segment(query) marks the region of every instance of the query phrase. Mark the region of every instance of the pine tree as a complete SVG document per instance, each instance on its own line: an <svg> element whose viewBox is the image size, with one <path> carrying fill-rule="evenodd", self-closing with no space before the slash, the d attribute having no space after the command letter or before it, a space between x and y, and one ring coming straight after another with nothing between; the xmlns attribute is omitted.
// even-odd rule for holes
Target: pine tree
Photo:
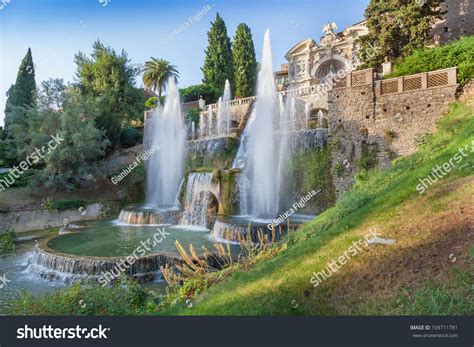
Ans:
<svg viewBox="0 0 474 347"><path fill-rule="evenodd" d="M237 28L232 47L234 70L234 81L235 95L242 97L247 97L254 94L257 75L257 62L251 30L246 24L241 23Z"/></svg>
<svg viewBox="0 0 474 347"><path fill-rule="evenodd" d="M442 18L442 13L439 6L443 0L422 0L418 1L408 0L371 0L365 12L365 15L367 19L368 35L363 36L357 41L360 45L359 53L359 57L362 62L362 67L379 67L386 57L393 62L412 53L414 49L422 47L430 43L432 26L436 20Z"/></svg>
<svg viewBox="0 0 474 347"><path fill-rule="evenodd" d="M232 82L233 78L233 63L232 58L231 43L230 39L227 35L227 30L224 21L217 12L215 21L211 23L211 27L208 33L208 46L205 52L206 56L205 57L204 65L201 69L204 75L203 82L221 90L224 90L225 80L228 79Z"/></svg>
<svg viewBox="0 0 474 347"><path fill-rule="evenodd" d="M32 56L31 49L29 48L20 65L16 80L15 85L9 89L5 112L5 129L8 133L8 128L14 120L12 118L12 110L16 107L31 107L35 106L36 98L36 94L35 71Z"/></svg>

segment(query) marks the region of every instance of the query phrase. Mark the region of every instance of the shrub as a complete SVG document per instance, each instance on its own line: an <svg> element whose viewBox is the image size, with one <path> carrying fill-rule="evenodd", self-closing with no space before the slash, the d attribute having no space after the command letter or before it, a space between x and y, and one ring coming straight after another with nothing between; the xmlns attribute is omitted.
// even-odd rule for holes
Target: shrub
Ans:
<svg viewBox="0 0 474 347"><path fill-rule="evenodd" d="M112 287L104 287L100 286L96 283L78 283L70 287L58 290L52 293L39 297L34 296L26 292L22 292L19 298L12 302L9 309L9 314L20 315L111 315L115 316L122 315L130 315L145 314L147 306L153 301L153 295L140 285L132 281L124 280L122 282Z"/></svg>
<svg viewBox="0 0 474 347"><path fill-rule="evenodd" d="M58 209L56 210L62 211L70 209L77 209L81 207L85 207L88 203L87 201L83 200L82 200L62 199L64 200L57 200L52 202L53 209Z"/></svg>
<svg viewBox="0 0 474 347"><path fill-rule="evenodd" d="M0 235L0 254L11 252L15 250L15 246L14 241L16 237L16 233L14 231L8 230Z"/></svg>
<svg viewBox="0 0 474 347"><path fill-rule="evenodd" d="M218 89L212 86L205 84L200 84L198 85L193 85L186 88L180 89L181 98L184 103L198 100L201 94L203 98L208 103L215 103L218 99L221 93Z"/></svg>
<svg viewBox="0 0 474 347"><path fill-rule="evenodd" d="M122 147L130 147L134 146L142 141L142 135L139 131L134 128L130 127L128 127L123 129L120 136L120 140Z"/></svg>
<svg viewBox="0 0 474 347"><path fill-rule="evenodd" d="M194 108L187 111L186 110L185 118L187 122L194 122L196 127L197 126L198 126L200 121L199 110L198 108Z"/></svg>
<svg viewBox="0 0 474 347"><path fill-rule="evenodd" d="M470 79L474 78L474 36L468 36L443 46L432 48L425 48L417 50L411 55L407 57L403 60L395 64L393 73L389 77L395 77L436 70L456 66L458 67L457 74L458 82L462 85L466 84Z"/></svg>

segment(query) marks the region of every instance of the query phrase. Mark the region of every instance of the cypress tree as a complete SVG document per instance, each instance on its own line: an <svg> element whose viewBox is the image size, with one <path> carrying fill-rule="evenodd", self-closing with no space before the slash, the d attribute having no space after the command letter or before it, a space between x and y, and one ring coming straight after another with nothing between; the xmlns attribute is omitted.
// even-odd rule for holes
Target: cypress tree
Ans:
<svg viewBox="0 0 474 347"><path fill-rule="evenodd" d="M8 131L8 127L10 127L13 121L12 116L12 112L15 107L31 107L35 106L36 98L36 93L35 72L31 50L29 47L28 50L20 65L16 80L15 85L11 87L7 93L8 97L6 104L5 115L5 130Z"/></svg>
<svg viewBox="0 0 474 347"><path fill-rule="evenodd" d="M232 82L234 73L233 72L233 63L232 58L231 43L230 39L227 35L227 31L225 23L218 13L217 13L215 21L211 23L211 27L208 33L208 46L204 53L206 54L203 67L201 69L204 75L203 82L212 86L220 90L224 90L225 80L228 79Z"/></svg>
<svg viewBox="0 0 474 347"><path fill-rule="evenodd" d="M250 28L242 22L237 28L232 47L234 70L234 81L235 95L242 97L247 97L253 95L255 89L257 74L257 63L254 45Z"/></svg>

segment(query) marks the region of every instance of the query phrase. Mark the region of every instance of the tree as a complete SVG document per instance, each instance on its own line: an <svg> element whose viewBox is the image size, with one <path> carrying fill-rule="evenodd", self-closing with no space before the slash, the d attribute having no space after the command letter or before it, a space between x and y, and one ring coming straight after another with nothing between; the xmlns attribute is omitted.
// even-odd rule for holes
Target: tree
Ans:
<svg viewBox="0 0 474 347"><path fill-rule="evenodd" d="M85 182L91 171L93 161L105 155L105 150L110 143L105 134L105 130L100 130L95 127L95 120L100 111L95 103L96 99L86 98L75 87L67 90L61 111L57 111L49 108L45 109L33 108L27 109L30 114L28 118L29 122L25 136L28 138L21 149L23 154L33 153L38 149L42 149L54 136L63 140L53 149L41 150L42 159L33 166L33 183L42 184L49 188L63 187L69 190L74 190L79 185Z"/></svg>
<svg viewBox="0 0 474 347"><path fill-rule="evenodd" d="M231 82L233 81L234 73L230 38L227 35L227 30L224 21L217 12L215 21L211 23L211 27L208 33L208 46L205 52L205 59L203 67L201 69L204 75L203 82L212 86L221 91L224 89L225 81L227 79Z"/></svg>
<svg viewBox="0 0 474 347"><path fill-rule="evenodd" d="M7 132L12 122L11 115L12 110L15 106L22 107L31 107L35 106L36 98L36 93L35 70L31 50L29 47L28 50L20 65L16 80L15 85L11 86L7 93L7 99L5 111L5 129Z"/></svg>
<svg viewBox="0 0 474 347"><path fill-rule="evenodd" d="M180 89L180 94L183 102L190 102L198 100L200 96L208 103L212 103L216 102L222 93L222 91L215 88L215 87L205 84L200 84L198 85L192 85L188 87Z"/></svg>
<svg viewBox="0 0 474 347"><path fill-rule="evenodd" d="M77 65L76 77L78 81L77 84L83 96L90 99L89 102L97 104L99 111L95 120L97 129L104 129L109 140L114 147L118 144L122 125L127 121L134 119L141 119L145 108L144 105L146 98L143 92L135 87L135 79L138 72L129 64L129 60L125 50L118 54L111 48L103 45L100 41L96 41L93 45L93 52L89 58L80 51L75 57L75 61Z"/></svg>
<svg viewBox="0 0 474 347"><path fill-rule="evenodd" d="M41 82L39 91L38 96L38 106L41 108L48 108L56 110L62 109L63 103L65 99L65 93L66 87L64 83L63 79L55 79L51 78Z"/></svg>
<svg viewBox="0 0 474 347"><path fill-rule="evenodd" d="M412 53L414 49L422 47L429 43L433 23L438 19L442 18L442 13L439 6L443 0L425 0L421 1L405 0L371 0L365 12L369 34L357 39L360 46L359 55L363 68L380 66L386 58L393 62Z"/></svg>
<svg viewBox="0 0 474 347"><path fill-rule="evenodd" d="M234 83L235 95L242 97L252 96L254 93L257 75L257 62L251 30L246 24L241 23L237 28L232 47L232 51L234 68Z"/></svg>
<svg viewBox="0 0 474 347"><path fill-rule="evenodd" d="M176 66L172 65L167 61L163 59L159 59L151 57L150 61L145 62L145 66L143 74L143 82L146 87L158 93L158 99L160 99L162 94L166 87L165 85L169 78L174 78L176 81L179 75Z"/></svg>

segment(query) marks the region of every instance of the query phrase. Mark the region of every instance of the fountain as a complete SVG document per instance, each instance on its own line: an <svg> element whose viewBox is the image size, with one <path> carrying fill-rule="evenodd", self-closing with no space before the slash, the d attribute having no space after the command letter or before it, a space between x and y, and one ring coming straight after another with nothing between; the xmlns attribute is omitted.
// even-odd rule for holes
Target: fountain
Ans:
<svg viewBox="0 0 474 347"><path fill-rule="evenodd" d="M270 39L270 32L267 30L264 37L263 52L260 71L258 75L257 96L255 106L255 119L253 120L248 140L248 155L246 169L246 174L249 178L252 187L250 195L250 214L256 218L270 218L277 215L279 208L279 192L278 171L279 167L278 152L275 136L275 117L278 113L278 109L276 92L276 88L272 66L272 59Z"/></svg>
<svg viewBox="0 0 474 347"><path fill-rule="evenodd" d="M175 221L180 207L177 199L181 182L183 178L186 133L178 89L175 81L172 77L167 84L167 95L163 108L157 107L153 112L153 116L149 121L150 146L160 149L154 152L147 162L147 179L146 202L144 206L126 208L119 214L119 220L124 223L131 224L156 224Z"/></svg>

